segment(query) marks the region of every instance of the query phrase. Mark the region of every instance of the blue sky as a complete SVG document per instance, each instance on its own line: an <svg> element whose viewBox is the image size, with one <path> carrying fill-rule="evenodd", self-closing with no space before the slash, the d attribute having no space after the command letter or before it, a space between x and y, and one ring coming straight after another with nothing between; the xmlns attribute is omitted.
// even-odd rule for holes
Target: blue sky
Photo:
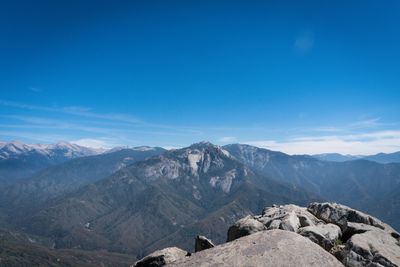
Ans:
<svg viewBox="0 0 400 267"><path fill-rule="evenodd" d="M207 140L222 145L228 143L248 143L293 154L335 152L350 154L367 154L400 151L400 1L393 1L197 1L2 1L0 12L0 139L8 141L16 139L31 143L47 143L63 140L91 146L144 145L171 147L182 147L201 140Z"/></svg>

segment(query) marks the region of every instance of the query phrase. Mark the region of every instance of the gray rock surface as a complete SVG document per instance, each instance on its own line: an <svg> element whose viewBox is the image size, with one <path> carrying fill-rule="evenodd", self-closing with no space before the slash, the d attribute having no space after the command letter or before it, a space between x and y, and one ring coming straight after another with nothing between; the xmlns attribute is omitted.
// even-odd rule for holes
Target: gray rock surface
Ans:
<svg viewBox="0 0 400 267"><path fill-rule="evenodd" d="M347 266L400 266L400 244L396 239L383 230L379 229L374 229L361 234L355 234L347 241L345 247L341 252L342 262Z"/></svg>
<svg viewBox="0 0 400 267"><path fill-rule="evenodd" d="M279 225L278 229L286 230L296 232L299 228L309 226L313 226L322 222L316 218L306 210L308 209L294 205L285 205L279 206L268 207L264 209L262 215L254 217L263 222L267 229L274 229L279 221Z"/></svg>
<svg viewBox="0 0 400 267"><path fill-rule="evenodd" d="M234 240L240 237L248 235L267 229L264 225L263 223L249 215L249 216L243 218L239 220L232 226L228 229L228 233L227 242Z"/></svg>
<svg viewBox="0 0 400 267"><path fill-rule="evenodd" d="M137 267L153 267L164 266L172 263L178 260L179 259L184 258L187 254L187 252L179 248L175 247L171 247L160 250L158 250L152 253L138 261L132 266Z"/></svg>
<svg viewBox="0 0 400 267"><path fill-rule="evenodd" d="M351 267L362 266L400 266L400 235L390 226L374 217L346 206L334 203L311 203L307 209L320 219L326 222L338 225L343 231L343 236L344 246L334 248L330 251L347 266Z"/></svg>
<svg viewBox="0 0 400 267"><path fill-rule="evenodd" d="M332 224L319 224L321 225L311 226L307 226L299 229L298 233L303 236L308 238L322 247L326 250L329 251L334 247L335 241L340 239L341 237L341 230L339 226Z"/></svg>
<svg viewBox="0 0 400 267"><path fill-rule="evenodd" d="M360 266L400 266L400 234L395 231L392 227L374 217L346 206L335 203L312 203L306 208L301 207L294 205L288 205L268 207L263 210L262 215L256 216L250 216L238 221L235 225L231 227L228 233L228 240L231 241L243 236L251 234L258 231L278 229L295 232L309 239L334 255L347 266L351 267Z"/></svg>
<svg viewBox="0 0 400 267"><path fill-rule="evenodd" d="M306 238L292 232L280 230L271 230L256 233L213 248L196 253L189 257L182 258L169 266L172 266L261 266L343 266L336 258L317 245Z"/></svg>
<svg viewBox="0 0 400 267"><path fill-rule="evenodd" d="M336 266L359 267L363 266L388 267L400 266L400 234L387 224L374 217L346 206L334 203L312 203L306 208L293 205L274 206L265 208L261 215L244 217L231 226L228 231L228 243L196 253L190 257L182 257L173 263L174 266Z"/></svg>
<svg viewBox="0 0 400 267"><path fill-rule="evenodd" d="M378 219L374 217L341 204L333 203L329 203L312 203L308 206L307 210L320 219L328 223L332 223L337 225L341 227L344 232L347 230L347 226L348 222L357 223L361 223L367 225L373 226L380 229L391 232L395 232L395 230L390 226L384 223Z"/></svg>
<svg viewBox="0 0 400 267"><path fill-rule="evenodd" d="M258 216L248 216L235 223L228 231L228 241L231 241L240 237L260 231L267 230L278 229L296 232L303 227L309 227L324 224L324 222L318 219L305 208L294 205L274 206L272 207L268 207L264 209L262 215Z"/></svg>
<svg viewBox="0 0 400 267"><path fill-rule="evenodd" d="M197 252L214 247L215 247L214 243L209 239L204 236L198 235L195 240L195 252Z"/></svg>

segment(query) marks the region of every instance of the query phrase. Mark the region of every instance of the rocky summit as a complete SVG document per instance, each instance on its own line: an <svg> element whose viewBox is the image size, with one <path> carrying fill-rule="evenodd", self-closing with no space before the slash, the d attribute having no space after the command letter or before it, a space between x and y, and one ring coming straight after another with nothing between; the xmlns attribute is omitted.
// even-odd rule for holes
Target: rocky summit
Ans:
<svg viewBox="0 0 400 267"><path fill-rule="evenodd" d="M176 248L169 248L156 251L137 262L133 266L211 266L340 266L355 267L364 266L389 267L400 266L400 234L387 224L372 216L346 206L334 203L310 203L307 208L294 205L274 205L263 210L261 215L243 217L228 229L227 242L221 245L205 247L192 254ZM212 243L205 236L200 239ZM195 245L199 244L199 237L197 235Z"/></svg>

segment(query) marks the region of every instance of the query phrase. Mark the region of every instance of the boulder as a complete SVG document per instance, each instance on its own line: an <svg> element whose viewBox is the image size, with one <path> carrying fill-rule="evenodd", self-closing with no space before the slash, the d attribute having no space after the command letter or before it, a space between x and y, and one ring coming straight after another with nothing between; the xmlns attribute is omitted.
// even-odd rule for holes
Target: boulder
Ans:
<svg viewBox="0 0 400 267"><path fill-rule="evenodd" d="M266 226L268 230L279 229L280 229L281 225L281 220L277 220L279 219L275 220L271 220L264 226Z"/></svg>
<svg viewBox="0 0 400 267"><path fill-rule="evenodd" d="M376 229L370 230L360 234L353 235L346 243L345 247L340 253L339 257L342 258L342 262L347 266L351 267L362 266L387 266L389 267L400 266L400 245L397 239L385 231L377 228Z"/></svg>
<svg viewBox="0 0 400 267"><path fill-rule="evenodd" d="M285 216L281 218L281 223L279 229L295 232L299 229L300 225L300 222L298 218L294 212L292 211L290 212L288 212Z"/></svg>
<svg viewBox="0 0 400 267"><path fill-rule="evenodd" d="M266 229L266 227L259 221L255 219L251 216L250 215L246 217L239 220L232 226L228 229L227 243L228 242L234 240L238 238L258 232Z"/></svg>
<svg viewBox="0 0 400 267"><path fill-rule="evenodd" d="M195 252L197 252L214 247L216 247L215 246L212 241L207 238L204 236L198 235L195 240Z"/></svg>
<svg viewBox="0 0 400 267"><path fill-rule="evenodd" d="M322 247L326 250L329 251L334 247L335 242L341 238L341 230L339 226L332 224L319 224L321 225L311 226L307 226L299 229L298 233L303 236L308 238Z"/></svg>
<svg viewBox="0 0 400 267"><path fill-rule="evenodd" d="M307 210L320 219L328 223L332 223L337 225L341 227L341 228L344 233L347 229L348 222L355 223L359 223L376 227L389 232L396 232L393 228L374 217L341 204L333 203L312 203L308 206Z"/></svg>
<svg viewBox="0 0 400 267"><path fill-rule="evenodd" d="M228 232L228 241L260 231L278 229L295 232L304 227L308 227L325 224L322 220L318 219L305 208L294 205L284 205L280 206L274 205L274 206L265 208L262 213L262 215L256 216L248 216L236 222L235 225L230 228ZM335 235L337 231L337 228L333 229L331 225L330 229L334 230ZM323 230L322 238L326 234L326 230ZM327 245L331 242L329 238Z"/></svg>
<svg viewBox="0 0 400 267"><path fill-rule="evenodd" d="M335 257L316 244L296 233L282 230L270 230L255 233L215 247L194 254L190 257L183 258L171 264L171 266L243 266L339 266L343 266Z"/></svg>
<svg viewBox="0 0 400 267"><path fill-rule="evenodd" d="M265 224L268 229L273 229L278 223L271 223L275 220L280 220L280 225L279 229L287 230L292 231L297 231L299 227L312 226L322 222L309 212L305 208L294 205L284 205L282 206L278 206L268 207L264 209L261 216L255 217L261 222Z"/></svg>
<svg viewBox="0 0 400 267"><path fill-rule="evenodd" d="M326 222L327 223L332 223L337 225L342 229L340 230L345 231L347 227L346 210L341 207L337 206L339 205L335 203L312 203L308 206L307 210L315 216L320 219Z"/></svg>
<svg viewBox="0 0 400 267"><path fill-rule="evenodd" d="M137 267L157 267L162 266L173 263L179 259L185 258L187 254L187 252L179 248L175 247L170 247L160 250L158 250L152 253L138 261L132 266Z"/></svg>

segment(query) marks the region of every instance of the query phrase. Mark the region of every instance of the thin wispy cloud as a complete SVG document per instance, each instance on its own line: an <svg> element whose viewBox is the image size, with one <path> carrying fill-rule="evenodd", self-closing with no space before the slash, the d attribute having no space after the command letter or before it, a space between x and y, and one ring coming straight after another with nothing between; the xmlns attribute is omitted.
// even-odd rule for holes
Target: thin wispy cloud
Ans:
<svg viewBox="0 0 400 267"><path fill-rule="evenodd" d="M29 104L17 102L12 101L0 100L0 105L16 108L23 109L35 110L40 111L61 113L66 114L79 116L84 117L101 119L118 121L130 123L138 123L141 121L137 118L129 115L123 114L105 114L92 112L90 108L84 107L71 106L63 107L52 107L36 105Z"/></svg>
<svg viewBox="0 0 400 267"><path fill-rule="evenodd" d="M192 131L190 132L170 131L166 131L163 129L158 130L148 129L144 127L127 127L126 125L110 124L112 125L104 124L102 126L98 126L96 122L90 121L77 121L71 122L63 120L63 121L52 119L37 117L9 115L0 115L2 117L12 118L19 121L23 122L23 124L0 124L0 129L1 127L14 128L23 128L27 129L31 128L42 129L59 129L80 131L90 133L101 134L105 134L115 136L128 135L133 134L137 134L169 136L193 136L196 134Z"/></svg>
<svg viewBox="0 0 400 267"><path fill-rule="evenodd" d="M378 131L376 132L366 133L360 134L342 135L297 137L282 141L270 140L264 140L248 141L244 143L275 150L282 151L289 154L315 154L336 152L338 153L356 155L369 155L381 152L389 153L399 151L400 149L400 131Z"/></svg>
<svg viewBox="0 0 400 267"><path fill-rule="evenodd" d="M363 129L368 128L374 128L379 126L383 124L379 121L382 119L378 118L371 118L373 119L369 119L355 122L349 125L350 128L355 129L359 128Z"/></svg>
<svg viewBox="0 0 400 267"><path fill-rule="evenodd" d="M228 143L237 142L237 138L232 136L226 136L219 138L219 140L218 141L222 143Z"/></svg>
<svg viewBox="0 0 400 267"><path fill-rule="evenodd" d="M13 139L17 138L48 142L52 140L45 138L49 132L63 132L69 134L59 134L60 140L67 140L97 148L101 146L108 148L115 146L126 145L139 145L148 144L136 139L136 137L144 137L161 142L168 137L189 139L197 136L201 139L202 132L198 129L192 129L188 127L178 127L167 125L150 123L139 120L128 114L106 114L93 112L90 108L77 106L57 107L42 106L10 101L0 100L0 105L28 111L38 111L39 116L16 115L16 114L0 115L4 119L0 126L0 138ZM18 133L18 131L30 132L34 130L35 134Z"/></svg>
<svg viewBox="0 0 400 267"><path fill-rule="evenodd" d="M315 36L314 32L307 30L309 31L304 31L298 34L295 39L293 46L294 51L298 54L303 55L307 54L311 52L314 46L315 40Z"/></svg>
<svg viewBox="0 0 400 267"><path fill-rule="evenodd" d="M47 134L32 132L25 131L5 130L1 130L0 128L0 138L5 139L3 138L7 138L10 140L26 140L27 142L36 143L56 143L62 140L72 140L74 136L66 134L46 133Z"/></svg>
<svg viewBox="0 0 400 267"><path fill-rule="evenodd" d="M329 126L322 126L320 127L312 128L312 130L319 132L340 132L344 130L342 129L337 127Z"/></svg>
<svg viewBox="0 0 400 267"><path fill-rule="evenodd" d="M41 93L43 90L41 88L35 87L28 87L28 90L35 93Z"/></svg>
<svg viewBox="0 0 400 267"><path fill-rule="evenodd" d="M1 100L0 98L0 105L21 109L29 110L42 111L52 113L60 113L75 116L81 120L83 118L94 119L98 119L95 121L91 121L94 123L98 123L102 121L108 123L114 123L118 122L122 123L126 123L125 128L128 124L131 128L133 126L153 128L172 130L176 132L192 134L196 134L198 135L202 133L200 129L191 127L169 125L154 123L147 122L129 114L124 114L112 113L106 114L93 112L91 108L77 106L55 107L43 106L11 101Z"/></svg>
<svg viewBox="0 0 400 267"><path fill-rule="evenodd" d="M360 130L369 130L384 127L395 126L399 125L398 123L394 123L382 122L381 118L370 118L372 119L367 119L353 122L345 124L346 125L336 126L321 126L313 128L309 130L320 132L350 132Z"/></svg>
<svg viewBox="0 0 400 267"><path fill-rule="evenodd" d="M90 108L78 106L52 107L0 100L0 105L30 111L38 115L12 114L0 114L3 121L0 125L0 138L6 139L17 138L48 142L55 142L61 140L67 140L84 146L110 148L114 146L128 145L132 146L150 144L142 140L151 140L151 145L167 147L181 147L200 140L209 140L220 144L237 143L246 143L275 150L279 150L291 154L313 154L335 152L346 154L374 154L380 152L392 152L400 150L400 131L396 129L399 124L384 122L380 117L374 117L352 122L342 125L336 125L312 127L297 127L281 129L273 128L263 124L254 124L247 127L232 127L223 125L216 127L194 127L178 126L152 123L137 119L129 114L105 114L95 112ZM246 139L242 136L264 136L268 138ZM235 136L229 135L235 131Z"/></svg>

